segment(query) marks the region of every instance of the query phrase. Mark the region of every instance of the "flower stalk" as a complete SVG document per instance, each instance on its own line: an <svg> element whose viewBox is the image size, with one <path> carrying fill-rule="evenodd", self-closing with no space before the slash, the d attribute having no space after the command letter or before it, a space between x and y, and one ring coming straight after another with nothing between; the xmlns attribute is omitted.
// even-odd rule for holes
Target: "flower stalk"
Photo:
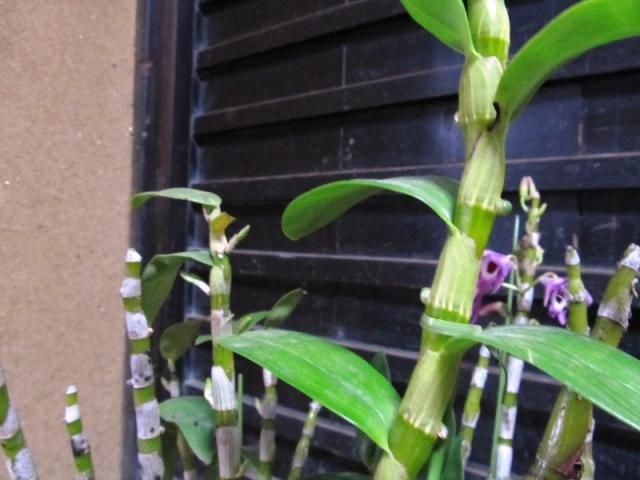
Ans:
<svg viewBox="0 0 640 480"><path fill-rule="evenodd" d="M78 404L78 392L76 386L72 385L66 389L66 406L64 419L69 436L76 470L76 480L94 480L95 478L91 453L90 445L84 433L82 421Z"/></svg>
<svg viewBox="0 0 640 480"><path fill-rule="evenodd" d="M580 460L589 432L592 428L592 403L564 386L558 397L550 418L542 441L539 446L536 458L526 478L531 480L544 479L555 480L579 478L582 470ZM607 286L602 299L591 335L595 339L617 347L628 326L635 279L640 272L640 247L632 244L627 250ZM579 258L576 251L570 248L567 252L567 261L569 272L569 290L571 297L569 328L585 335L588 331L586 320L586 305L588 297L580 279Z"/></svg>
<svg viewBox="0 0 640 480"><path fill-rule="evenodd" d="M38 476L35 464L30 451L27 446L21 427L19 417L10 400L7 385L2 367L0 367L0 445L4 453L7 458L6 467L10 477L25 480L37 480Z"/></svg>
<svg viewBox="0 0 640 480"><path fill-rule="evenodd" d="M540 220L546 209L546 204L540 204L541 197L531 177L525 177L521 180L519 192L521 206L527 214L527 219L525 223L525 231L514 253L517 260L517 286L518 290L517 301L517 311L513 319L514 325L526 325L530 323L530 315L534 294L534 287L536 272L543 259L544 251L540 244L540 237L539 226ZM511 478L513 455L513 440L517 419L518 398L524 366L523 360L512 356L506 356L507 378L500 408L498 408L500 425L496 444L495 461L495 480L507 480Z"/></svg>
<svg viewBox="0 0 640 480"><path fill-rule="evenodd" d="M320 404L313 400L310 404L306 420L305 420L302 432L301 437L296 447L290 471L288 476L288 480L298 480L301 478L302 472L308 456L308 453L312 438L316 427L318 415L321 408Z"/></svg>

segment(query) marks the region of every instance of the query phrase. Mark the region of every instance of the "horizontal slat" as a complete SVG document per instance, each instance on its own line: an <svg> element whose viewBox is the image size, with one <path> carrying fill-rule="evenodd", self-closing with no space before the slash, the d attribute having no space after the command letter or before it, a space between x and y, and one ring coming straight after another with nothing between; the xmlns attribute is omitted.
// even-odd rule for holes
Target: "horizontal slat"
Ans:
<svg viewBox="0 0 640 480"><path fill-rule="evenodd" d="M423 288L435 272L437 262L433 260L395 257L376 257L353 255L343 255L258 251L250 251L238 249L234 254L234 271L238 275L303 282L308 281L335 281L338 277L340 282L363 285L386 286L400 288ZM594 268L584 265L583 270L584 281L595 291L603 291L605 283L613 270ZM564 267L547 265L544 270L563 273Z"/></svg>
<svg viewBox="0 0 640 480"><path fill-rule="evenodd" d="M273 124L385 106L405 102L431 100L457 94L460 65L455 65L390 77L296 94L288 97L271 99L247 105L243 105L202 113L194 118L193 131L196 139L202 140L203 136L232 130ZM609 64L591 65L588 56L572 68L563 69L552 82L563 81L602 74L636 70L637 64L629 65Z"/></svg>
<svg viewBox="0 0 640 480"><path fill-rule="evenodd" d="M640 152L621 152L567 157L525 158L507 160L505 192L517 192L520 179L526 175L532 176L540 190L566 190L571 191L582 190L627 189L640 187ZM357 177L380 178L408 175L414 176L425 175L440 175L458 178L463 168L463 163L451 163L443 165L410 166L327 172L256 177L223 179L194 184L195 187L214 191L230 203L237 205L259 202L279 200L289 200L309 189L327 182Z"/></svg>
<svg viewBox="0 0 640 480"><path fill-rule="evenodd" d="M217 43L201 50L197 54L197 68L201 70L214 67L245 57L265 52L277 48L312 39L321 36L377 21L404 13L401 3L396 0L359 0L324 10L254 32Z"/></svg>

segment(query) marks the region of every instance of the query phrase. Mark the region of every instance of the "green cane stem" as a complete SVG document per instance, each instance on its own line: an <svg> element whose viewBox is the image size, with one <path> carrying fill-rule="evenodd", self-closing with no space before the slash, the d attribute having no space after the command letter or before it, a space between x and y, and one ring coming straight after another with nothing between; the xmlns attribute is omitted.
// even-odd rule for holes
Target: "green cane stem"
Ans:
<svg viewBox="0 0 640 480"><path fill-rule="evenodd" d="M162 457L162 448L159 406L155 394L155 381L153 367L150 354L151 345L150 338L150 329L146 318L141 308L141 256L133 249L128 249L126 257L125 271L126 275L121 288L121 294L125 311L125 319L130 348L130 366L132 378L129 382L133 388L133 398L135 407L138 454L138 459L141 469L141 479L146 480L154 480L164 477L164 465Z"/></svg>
<svg viewBox="0 0 640 480"><path fill-rule="evenodd" d="M272 475L272 464L276 453L275 432L275 427L276 409L278 400L276 387L277 379L269 370L263 368L263 376L265 391L262 400L257 401L257 405L258 411L261 417L261 427L259 443L259 459L260 463L258 472L260 480L270 480Z"/></svg>
<svg viewBox="0 0 640 480"><path fill-rule="evenodd" d="M311 442L316 426L318 414L321 409L321 405L313 400L310 405L306 420L305 420L302 432L301 437L296 447L290 471L288 476L288 480L298 480L301 478L302 472L308 456L308 453Z"/></svg>
<svg viewBox="0 0 640 480"><path fill-rule="evenodd" d="M485 250L496 216L507 211L505 202L501 199L505 172L505 146L508 126L498 118L493 102L502 73L501 60L490 56L486 58L482 51L469 53L466 57L460 84L459 109L456 118L465 139L465 165L460 185L454 217L455 231L450 234L441 254L425 311L426 316L461 323L469 323L481 256ZM439 437L445 435L442 418L455 390L461 357L454 355L445 355L440 350L449 337L424 331L420 356L412 375L389 435L389 444L393 459L381 461L374 476L378 480L407 477L413 479L428 460ZM500 0L487 0L482 8L491 9L504 3ZM500 21L509 23L506 14ZM483 32L471 32L478 34L478 38L483 36ZM508 32L508 28L499 28L503 32ZM504 40L508 44L508 35Z"/></svg>
<svg viewBox="0 0 640 480"><path fill-rule="evenodd" d="M463 410L461 431L463 439L462 446L463 464L466 464L471 452L473 439L481 411L481 403L488 374L488 368L490 360L490 351L486 346L482 345L479 351L478 360L473 372L468 393Z"/></svg>
<svg viewBox="0 0 640 480"><path fill-rule="evenodd" d="M589 431L592 427L592 404L564 386L559 394L534 462L526 478L530 480L538 479L559 480L573 477L582 468L579 463ZM591 335L595 339L617 347L628 326L634 283L640 269L640 248L632 244L627 250L616 271L609 282L603 296ZM571 264L570 291L572 303L585 303L585 294L579 274L579 256L569 248L567 258ZM571 328L577 328L582 335L589 331L586 322L586 304L583 308L574 308L573 313L578 316L568 323Z"/></svg>
<svg viewBox="0 0 640 480"><path fill-rule="evenodd" d="M83 426L78 403L78 395L77 388L72 385L67 388L66 395L65 423L70 439L71 446L76 472L76 480L94 480L95 476L93 468L90 445L83 431Z"/></svg>
<svg viewBox="0 0 640 480"><path fill-rule="evenodd" d="M217 343L218 339L232 334L232 321L233 315L230 308L230 298L232 278L232 272L229 254L233 248L248 232L247 227L229 241L224 230L236 219L216 208L211 211L205 210L205 217L209 226L209 244L213 264L209 275L210 298L210 322L213 345L211 379L211 391L208 398L211 403L217 427L216 432L216 440L219 474L221 480L230 480L239 478L241 471L241 436L238 421L237 398L235 392L235 370L233 353Z"/></svg>
<svg viewBox="0 0 640 480"><path fill-rule="evenodd" d="M10 401L9 394L2 367L0 367L0 445L7 459L7 468L11 477L27 480L37 480L38 476L35 464L26 443L20 424L20 420L16 411Z"/></svg>

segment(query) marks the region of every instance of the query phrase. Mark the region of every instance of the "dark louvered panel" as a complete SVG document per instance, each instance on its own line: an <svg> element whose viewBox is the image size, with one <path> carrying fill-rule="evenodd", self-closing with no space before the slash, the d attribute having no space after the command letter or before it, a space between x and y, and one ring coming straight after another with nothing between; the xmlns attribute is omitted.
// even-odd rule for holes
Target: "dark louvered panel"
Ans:
<svg viewBox="0 0 640 480"><path fill-rule="evenodd" d="M296 243L280 234L280 214L288 201L310 187L341 178L432 174L460 176L463 156L460 134L453 123L461 58L410 21L397 0L202 0L196 13L193 60L194 92L191 113L190 184L219 193L240 224L251 223L252 231L234 257L233 309L238 315L267 307L285 290L302 285L310 292L288 325L293 329L332 338L367 357L380 350L388 352L397 389L404 390L414 362L419 340L419 288L430 284L446 231L437 218L417 202L386 194L352 210L347 217ZM509 139L506 196L517 208L516 188L522 175L533 175L550 208L541 224L547 269L561 272L565 244L579 241L586 281L595 298L599 298L618 257L631 240L640 241L640 222L636 206L640 188L640 40L630 40L595 50L566 66L541 90L511 130ZM523 473L530 464L559 385L534 369L527 367L521 395L521 415L516 438L516 472ZM599 479L640 478L640 464L633 457L640 435L609 416L599 413L595 452ZM324 411L312 449L309 471L358 469L352 427ZM509 0L515 51L549 19L576 1L566 0ZM278 474L285 474L309 399L284 385L280 386L280 403ZM494 364L489 383L468 478L483 478L488 459L498 368ZM258 368L240 360L246 378L247 438L255 438L259 422L251 403L261 392ZM189 355L187 385L198 391L208 371L209 352L203 348ZM490 246L503 252L510 248L513 216L499 219ZM206 247L206 233L199 214L191 212L188 224L188 247ZM190 286L185 291L186 316L206 316L208 302ZM474 351L465 359L456 406L462 405L475 357ZM633 325L622 346L627 352L640 357L640 328ZM538 300L533 315L550 325Z"/></svg>

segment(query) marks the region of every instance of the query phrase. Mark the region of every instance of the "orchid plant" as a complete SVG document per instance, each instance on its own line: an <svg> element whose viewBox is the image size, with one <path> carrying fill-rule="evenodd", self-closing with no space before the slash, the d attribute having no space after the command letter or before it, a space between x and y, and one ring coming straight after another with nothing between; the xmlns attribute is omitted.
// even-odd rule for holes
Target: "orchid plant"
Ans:
<svg viewBox="0 0 640 480"><path fill-rule="evenodd" d="M230 236L226 233L236 219L222 210L222 200L214 193L185 188L139 193L132 200L135 208L156 197L190 201L200 206L209 232L209 249L157 255L142 268L142 258L134 249L127 251L122 296L129 342L132 392L136 416L138 456L143 480L171 478L180 464L183 478L271 479L276 448L277 386L281 379L313 400L287 478L300 479L321 405L357 427L357 447L369 475L348 472L304 478L400 480L464 479L464 467L470 453L489 365L494 357L502 365L489 479L511 479L518 394L524 361L533 365L563 383L527 479L593 479L595 466L592 456L593 406L597 406L632 427L640 430L640 361L616 349L628 326L635 281L640 271L640 248L632 243L623 254L600 301L596 318L589 324L587 307L594 301L582 282L579 253L570 245L565 252L566 276L542 271L544 252L538 226L546 209L532 179L523 178L519 197L526 219L524 233L509 253L487 249L496 217L511 212L511 205L502 198L505 174L506 141L510 126L546 79L568 61L593 48L640 34L640 0L580 0L554 19L510 57L510 21L503 0L401 0L416 23L464 56L456 121L465 142L465 166L460 180L435 176L343 180L319 186L295 198L282 214L283 233L292 240L300 239L336 220L357 204L384 191L410 196L435 212L448 232L434 276L420 294L424 307L420 353L406 389L401 396L392 385L384 354L375 356L371 364L349 350L327 340L279 328L305 294L300 288L284 295L271 309L247 313L236 320L231 308L232 260L234 249L249 233L248 225ZM180 322L162 332L158 344L169 376L160 380L169 399L158 402L156 371L151 360L152 324L179 274L210 299L209 318ZM0 444L8 457L12 478L35 480L37 473L0 370ZM243 447L243 379L236 371L235 354L245 357L263 368L264 397L255 405L262 419L259 444ZM181 396L178 362L192 345L211 344L211 367L202 396ZM68 388L65 420L71 439L78 478L94 478L91 454L83 433L75 387ZM475 345L481 345L459 429L452 403L463 355ZM566 328L541 326L530 315L535 290L541 286L548 316ZM187 262L196 262L208 268L207 278L179 270ZM489 301L503 288L508 292L508 303ZM486 316L503 320L482 327Z"/></svg>
<svg viewBox="0 0 640 480"><path fill-rule="evenodd" d="M523 179L519 197L527 218L525 233L512 252L499 253L487 249L496 216L509 214L512 206L502 198L505 173L506 141L510 126L544 81L566 62L593 48L640 34L640 0L583 0L567 9L541 30L514 55L509 56L510 32L509 14L502 0L402 0L411 17L429 32L465 57L460 82L458 111L454 119L465 141L465 167L460 181L437 176L343 180L319 186L295 198L284 211L282 225L285 235L295 241L333 222L357 204L383 191L409 196L425 204L445 223L448 233L432 283L423 290L422 338L419 357L402 398L379 369L338 345L304 334L270 327L234 335L229 307L230 271L228 256L239 239L227 241L223 232L232 220L220 210L220 200L192 190L153 192L136 196L137 204L153 195L187 199L202 204L210 230L210 250L206 256L196 252L180 253L170 269L172 279L184 259L198 260L212 267L209 285L212 307L210 320L213 345L213 368L207 397L214 411L219 478L239 478L243 470L238 439L233 354L244 356L353 424L371 444L364 459L374 479L463 478L463 465L471 447L471 430L479 412L465 412L462 429L457 433L451 405L462 357L472 345L484 344L470 394L476 405L492 350L506 368L501 383L490 478L510 478L517 395L524 362L532 364L566 385L558 399L529 478L576 478L575 465L587 465L593 404L636 428L640 428L640 415L631 405L639 398L640 362L615 349L627 325L634 280L640 266L640 249L632 244L624 254L603 298L592 331L587 320L587 306L593 301L581 281L579 255L571 246L567 251L567 278L551 273L537 274L543 258L538 225L546 209L532 179ZM535 288L542 285L549 316L568 329L540 326L529 316ZM273 439L270 433L264 450L261 440L258 472L261 478L270 478ZM485 304L484 299L504 287L517 296L515 305ZM500 313L508 325L483 327L476 322L489 313ZM155 283L162 276L151 270L146 282ZM607 389L595 380L608 377ZM271 412L265 399L260 413ZM162 283L165 297L172 281ZM265 381L267 389L276 384Z"/></svg>

